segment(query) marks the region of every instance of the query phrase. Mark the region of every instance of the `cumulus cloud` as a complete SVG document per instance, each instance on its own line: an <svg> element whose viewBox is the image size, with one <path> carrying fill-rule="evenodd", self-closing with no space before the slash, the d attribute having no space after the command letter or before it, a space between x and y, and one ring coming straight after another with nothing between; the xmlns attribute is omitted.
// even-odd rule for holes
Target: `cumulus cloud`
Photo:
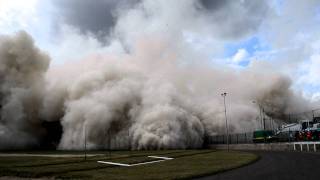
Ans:
<svg viewBox="0 0 320 180"><path fill-rule="evenodd" d="M17 0L1 0L0 3L0 27L1 31L7 33L11 33L13 28L15 30L23 29L27 28L29 25L37 20L35 14L35 8L38 1L36 0L21 1Z"/></svg>
<svg viewBox="0 0 320 180"><path fill-rule="evenodd" d="M124 18L124 14L130 16L127 22L122 21L129 29L132 24L132 19L136 25L140 18L141 26L132 28L133 33L136 31L143 31L152 28L158 28L165 32L167 28L171 28L172 24L177 25L185 30L200 30L216 38L227 39L239 39L257 31L264 19L268 14L270 10L269 4L265 2L246 1L234 1L230 0L224 1L193 0L181 1L156 1L154 2L146 0L132 0L134 1L122 0L118 1L114 0L95 0L93 1L77 0L66 1L58 0L53 1L53 2L57 11L56 16L58 28L62 24L66 24L78 29L84 34L90 33L96 36L100 41L104 42L109 37L117 23L119 24L118 18ZM154 24L154 27L142 24L146 18L150 19L161 18L166 20L164 24ZM187 16L188 21L185 20ZM148 28L145 29L140 27Z"/></svg>
<svg viewBox="0 0 320 180"><path fill-rule="evenodd" d="M278 11L274 11L273 13L269 13L268 16L264 22L262 30L272 45L278 48L300 46L298 47L304 46L309 39L311 37L317 33L318 26L315 22L318 9L320 2L315 0L305 1L294 0L292 1L285 1L279 2L274 6L278 7Z"/></svg>
<svg viewBox="0 0 320 180"><path fill-rule="evenodd" d="M232 62L238 64L246 60L246 59L249 55L249 53L245 50L247 49L239 49L236 54L232 57Z"/></svg>
<svg viewBox="0 0 320 180"><path fill-rule="evenodd" d="M216 1L204 0L200 0L200 6L204 8L204 12L210 23L208 26L212 26L210 30L214 33L217 33L217 37L221 36L228 39L241 38L248 35L256 32L264 21L267 16L271 10L268 3L264 1L262 2L253 1L247 0L241 1L225 0L227 1L220 0Z"/></svg>
<svg viewBox="0 0 320 180"><path fill-rule="evenodd" d="M93 54L100 53L112 52L117 53L122 53L124 50L121 45L119 41L115 41L111 42L108 46L104 46L104 43L99 40L94 35L90 34L83 35L79 30L71 26L64 25L60 27L60 34L56 37L55 42L52 43L47 49L51 56L55 61L53 61L53 65L62 64L66 62L71 62Z"/></svg>
<svg viewBox="0 0 320 180"><path fill-rule="evenodd" d="M115 25L117 12L119 10L127 9L135 5L139 0L93 0L89 1L85 0L70 0L66 1L62 0L54 0L53 3L56 7L57 11L56 14L58 26L61 24L65 24L70 25L80 30L82 34L90 33L94 35L102 41L104 41L105 36L109 35L109 34L114 26Z"/></svg>
<svg viewBox="0 0 320 180"><path fill-rule="evenodd" d="M312 55L310 61L307 61L307 63L305 63L305 67L304 68L306 72L303 77L302 76L300 80L304 83L307 83L313 86L318 86L320 81L320 54L314 54L316 55Z"/></svg>
<svg viewBox="0 0 320 180"><path fill-rule="evenodd" d="M269 12L261 25L258 32L261 41L266 44L266 48L259 51L254 52L253 59L261 59L272 64L272 68L276 71L284 73L297 81L294 81L294 86L296 91L302 91L311 98L313 94L318 92L317 88L320 84L315 81L311 82L311 79L314 79L318 76L314 74L316 66L317 66L313 59L317 56L318 52L316 47L319 40L319 5L320 7L319 1L295 1L273 1L270 5L274 11L269 11Z"/></svg>

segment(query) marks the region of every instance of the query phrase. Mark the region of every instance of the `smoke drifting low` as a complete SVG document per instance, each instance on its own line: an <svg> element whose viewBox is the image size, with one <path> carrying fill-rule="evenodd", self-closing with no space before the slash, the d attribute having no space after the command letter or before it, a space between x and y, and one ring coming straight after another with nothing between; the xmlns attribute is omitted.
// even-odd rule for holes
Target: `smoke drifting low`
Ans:
<svg viewBox="0 0 320 180"><path fill-rule="evenodd" d="M204 137L224 132L224 120L222 92L228 92L227 99L228 116L231 132L240 132L249 131L259 128L259 109L258 104L265 106L266 114L280 120L284 114L308 108L308 102L291 90L291 80L280 74L255 70L257 65L253 64L245 70L239 71L226 67L222 67L205 60L193 51L183 39L182 28L194 32L203 32L190 26L183 13L199 25L204 22L197 19L200 15L193 1L184 1L184 6L180 8L179 12L173 11L160 1L146 1L142 2L133 9L126 12L119 12L112 39L123 42L125 47L129 49L129 53L97 53L71 64L66 64L49 68L49 57L34 46L32 38L23 31L12 37L4 36L0 37L0 101L1 105L0 128L0 149L32 147L40 146L50 136L60 137L52 134L61 132L48 129L44 124L60 122L62 126L62 134L58 145L58 149L83 149L85 134L90 149L109 148L118 149L122 148L141 149L197 148L202 146ZM168 15L172 15L173 19L168 19ZM137 28L146 25L146 29ZM166 27L165 34L161 27Z"/></svg>

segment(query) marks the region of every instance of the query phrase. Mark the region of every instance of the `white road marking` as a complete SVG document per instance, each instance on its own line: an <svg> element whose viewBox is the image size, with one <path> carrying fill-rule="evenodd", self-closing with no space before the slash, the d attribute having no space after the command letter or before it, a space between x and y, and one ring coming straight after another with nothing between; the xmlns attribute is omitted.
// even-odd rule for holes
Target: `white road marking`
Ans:
<svg viewBox="0 0 320 180"><path fill-rule="evenodd" d="M128 164L118 163L103 161L96 161L99 163L107 164L120 166L124 166L128 167L132 165Z"/></svg>
<svg viewBox="0 0 320 180"><path fill-rule="evenodd" d="M165 160L159 160L155 161L151 161L139 163L129 165L131 166L135 166L147 164L158 163L158 162L167 161Z"/></svg>
<svg viewBox="0 0 320 180"><path fill-rule="evenodd" d="M166 157L156 156L149 156L147 157L154 158L155 158L167 160L172 160L173 158Z"/></svg>
<svg viewBox="0 0 320 180"><path fill-rule="evenodd" d="M156 163L160 162L175 159L173 158L166 157L156 156L148 156L149 158L153 158L160 159L162 160L151 161L139 163L133 164L129 164L119 163L104 161L96 161L99 163L114 165L128 167L136 166L141 165Z"/></svg>

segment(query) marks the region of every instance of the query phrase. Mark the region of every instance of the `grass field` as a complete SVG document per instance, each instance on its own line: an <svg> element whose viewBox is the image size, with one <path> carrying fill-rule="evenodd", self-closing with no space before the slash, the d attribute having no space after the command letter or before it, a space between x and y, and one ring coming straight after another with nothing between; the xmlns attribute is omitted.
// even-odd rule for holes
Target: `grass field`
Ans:
<svg viewBox="0 0 320 180"><path fill-rule="evenodd" d="M162 151L114 151L110 153L102 151L90 152L92 156L88 156L86 160L82 157L51 157L15 156L0 157L0 176L13 176L33 178L44 177L54 177L60 179L136 179L185 179L212 174L241 166L257 160L257 156L253 154L241 152L232 152L205 150L164 150ZM147 157L149 155L159 155L175 159L152 164L129 167L123 167L97 163L98 160L109 161L120 163L138 163L153 160ZM63 152L56 151L54 152L29 152L37 155L41 154L56 155L66 154L71 155L76 154L81 155L81 152ZM23 152L11 152L17 154Z"/></svg>

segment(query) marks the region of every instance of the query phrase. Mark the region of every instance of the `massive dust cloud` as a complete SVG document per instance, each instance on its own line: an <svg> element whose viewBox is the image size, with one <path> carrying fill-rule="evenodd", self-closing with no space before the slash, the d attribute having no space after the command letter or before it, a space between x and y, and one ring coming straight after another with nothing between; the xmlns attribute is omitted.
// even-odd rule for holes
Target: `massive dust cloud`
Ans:
<svg viewBox="0 0 320 180"><path fill-rule="evenodd" d="M1 117L0 126L0 147L23 147L29 144L35 144L44 133L45 133L41 126L41 122L39 118L39 113L43 98L44 77L49 65L49 57L34 46L32 38L24 32L20 32L16 36L12 37L0 36L0 77L1 81L0 86Z"/></svg>
<svg viewBox="0 0 320 180"><path fill-rule="evenodd" d="M123 44L121 53L98 53L87 56L78 61L49 67L49 55L35 47L32 38L23 31L11 36L0 36L0 119L0 149L38 147L53 134L60 132L57 149L83 149L85 135L89 148L94 149L106 148L119 149L127 148L134 149L149 149L198 148L202 146L205 136L224 133L224 113L222 92L228 92L226 99L231 132L247 132L260 128L259 111L259 104L265 106L266 115L281 121L285 114L309 108L309 102L293 91L291 86L292 80L285 76L276 72L262 71L260 62L255 62L246 70L235 70L229 67L215 64L204 58L190 47L183 37L187 31L191 33L207 33L207 29L201 29L213 15L197 12L202 8L197 1L185 1L179 10L174 11L161 1L147 1L140 2L129 10L116 12L117 20L110 36L109 47L118 42ZM48 130L44 123L61 123L62 131ZM195 22L198 26L191 26L190 22ZM187 16L189 20L182 21ZM216 29L215 33L220 34ZM173 19L167 15L172 15Z"/></svg>

